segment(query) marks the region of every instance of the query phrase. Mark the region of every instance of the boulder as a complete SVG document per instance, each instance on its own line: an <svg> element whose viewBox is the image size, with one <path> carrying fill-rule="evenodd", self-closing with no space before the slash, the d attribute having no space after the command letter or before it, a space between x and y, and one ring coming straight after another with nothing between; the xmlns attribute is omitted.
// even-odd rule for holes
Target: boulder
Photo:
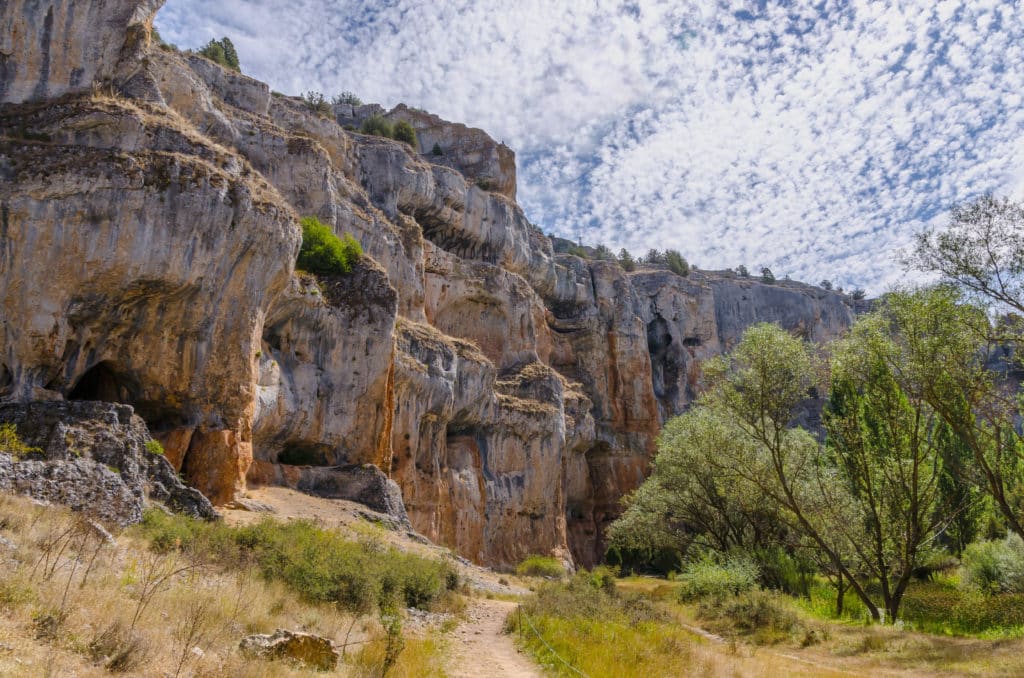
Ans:
<svg viewBox="0 0 1024 678"><path fill-rule="evenodd" d="M322 671L333 671L337 666L340 657L330 640L313 634L277 629L272 635L256 634L248 636L241 641L239 647L241 652L248 657L269 660L289 660Z"/></svg>

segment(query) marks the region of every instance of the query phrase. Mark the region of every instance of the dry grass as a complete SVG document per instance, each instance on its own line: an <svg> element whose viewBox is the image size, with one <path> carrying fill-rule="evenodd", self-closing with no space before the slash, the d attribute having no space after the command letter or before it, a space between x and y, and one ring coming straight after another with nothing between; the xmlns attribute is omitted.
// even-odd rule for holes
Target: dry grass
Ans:
<svg viewBox="0 0 1024 678"><path fill-rule="evenodd" d="M276 628L309 631L341 643L352 626L350 642L364 641L351 648L340 672L351 675L378 675L383 657L383 634L378 622L371 616L356 620L333 605L308 603L280 582L264 580L252 566L218 567L178 552L154 553L141 538L124 533L109 542L88 527L81 517L61 508L41 506L23 498L0 494L0 535L14 546L0 545L0 676L104 676L109 674L187 676L308 676L311 672L289 664L246 659L237 652L238 640L251 633L272 633ZM391 675L440 675L444 647L433 632L421 638L408 638Z"/></svg>

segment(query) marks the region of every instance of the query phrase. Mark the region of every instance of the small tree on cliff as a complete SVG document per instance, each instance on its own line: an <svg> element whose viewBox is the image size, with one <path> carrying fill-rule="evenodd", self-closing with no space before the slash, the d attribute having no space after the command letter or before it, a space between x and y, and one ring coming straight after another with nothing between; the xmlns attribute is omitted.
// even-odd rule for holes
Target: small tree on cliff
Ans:
<svg viewBox="0 0 1024 678"><path fill-rule="evenodd" d="M334 234L330 227L322 223L315 217L307 217L301 220L303 235L302 243L296 264L297 268L315 274L337 275L350 273L362 254L361 245L350 235L346 234L341 238Z"/></svg>
<svg viewBox="0 0 1024 678"><path fill-rule="evenodd" d="M690 271L690 265L678 250L670 249L664 252L665 261L671 271L680 276L685 277L689 275Z"/></svg>
<svg viewBox="0 0 1024 678"><path fill-rule="evenodd" d="M231 40L224 36L221 40L210 40L198 53L214 62L231 69L240 72L240 66L238 54Z"/></svg>
<svg viewBox="0 0 1024 678"><path fill-rule="evenodd" d="M618 255L618 262L625 272L631 272L635 270L637 264L635 259L627 249L622 248Z"/></svg>

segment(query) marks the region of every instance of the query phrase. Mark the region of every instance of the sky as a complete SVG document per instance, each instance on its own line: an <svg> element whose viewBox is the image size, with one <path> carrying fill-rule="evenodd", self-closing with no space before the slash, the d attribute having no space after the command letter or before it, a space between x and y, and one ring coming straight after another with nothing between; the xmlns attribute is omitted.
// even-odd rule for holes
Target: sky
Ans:
<svg viewBox="0 0 1024 678"><path fill-rule="evenodd" d="M243 71L286 93L349 91L388 108L401 102L485 130L517 152L518 199L528 218L546 233L641 254L652 248L675 248L699 268L770 267L776 276L815 282L824 279L877 294L909 278L899 255L922 229L944 227L950 206L988 192L1024 199L1024 3L993 0L875 0L856 2L697 2L650 0L295 0L168 0L155 21L164 39L186 49L226 35L237 45Z"/></svg>

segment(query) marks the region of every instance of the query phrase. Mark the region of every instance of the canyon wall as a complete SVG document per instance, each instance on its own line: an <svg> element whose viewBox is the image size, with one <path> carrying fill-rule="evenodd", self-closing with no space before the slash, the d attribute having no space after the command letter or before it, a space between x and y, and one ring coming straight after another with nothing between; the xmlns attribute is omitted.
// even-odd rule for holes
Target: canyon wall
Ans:
<svg viewBox="0 0 1024 678"><path fill-rule="evenodd" d="M272 94L267 85L193 55L151 44L149 27L159 2L13 2L0 13L0 185L0 402L103 400L133 405L185 478L217 503L226 503L253 483L283 483L311 491L350 482L352 465L374 465L398 485L413 528L479 563L508 567L533 552L591 565L603 554L602 531L619 510L619 499L643 481L662 422L688 406L700 390L702 361L729 349L753 322L773 321L813 341L838 336L853 322L853 302L840 294L788 281L772 285L726 273L696 272L685 278L649 265L627 274L615 264L557 253L516 204L514 154L482 133L400 105L387 116L410 121L420 135L420 148L344 128L360 114L354 107L324 117L298 99ZM294 270L301 237L297 217L309 215L361 241L365 255L350 275L318 279Z"/></svg>

